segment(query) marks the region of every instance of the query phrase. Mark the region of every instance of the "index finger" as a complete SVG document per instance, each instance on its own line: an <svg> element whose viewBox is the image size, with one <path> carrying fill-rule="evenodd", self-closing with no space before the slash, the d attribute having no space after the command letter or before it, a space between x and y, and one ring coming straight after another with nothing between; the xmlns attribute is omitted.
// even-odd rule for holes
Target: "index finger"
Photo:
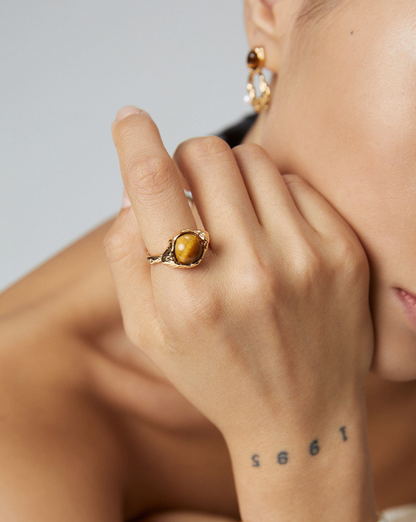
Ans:
<svg viewBox="0 0 416 522"><path fill-rule="evenodd" d="M196 229L196 224L185 195L177 168L163 145L158 129L149 114L132 106L127 106L120 110L112 126L113 138L118 154L123 182L131 202L144 241L149 253L154 256L160 254L168 247L168 240L184 229Z"/></svg>

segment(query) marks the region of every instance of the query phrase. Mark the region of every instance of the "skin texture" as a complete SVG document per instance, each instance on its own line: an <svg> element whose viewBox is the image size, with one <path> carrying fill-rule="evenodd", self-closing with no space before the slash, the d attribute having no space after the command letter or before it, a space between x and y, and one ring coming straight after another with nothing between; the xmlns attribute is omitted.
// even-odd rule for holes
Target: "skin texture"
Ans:
<svg viewBox="0 0 416 522"><path fill-rule="evenodd" d="M100 507L104 499L110 499L115 508L104 507L107 514L123 505L124 519L151 510L194 510L222 513L238 518L237 505L227 449L217 431L169 385L147 358L139 355L134 361L130 356L133 346L124 333L120 310L102 245L103 239L112 224L112 219L72 245L20 281L0 296L2 413L8 407L8 416L2 415L2 429L8 426L10 437L3 437L0 447L5 456L24 451L27 459L6 461L1 468L3 517L14 522L29 516L37 522L36 513L40 512L39 521L58 513L63 521L81 517L79 503L75 503L64 473L53 480L62 486L62 495L52 495L42 462L27 458L41 443L46 456L55 438L52 428L65 431L72 447L54 453L53 468L72 469L80 441L79 433L87 417L82 418L80 428L79 401L74 402L74 392L87 389L85 408L95 412L93 430L100 429L105 443L97 445L97 431L93 445L84 454L84 463L109 462L111 470L97 470L93 481L101 484L96 497L90 494L85 499L97 513L96 522L106 520ZM368 429L375 481L378 509L416 501L413 480L416 469L413 414L416 404L416 395L413 383L388 383L371 374L367 381ZM22 371L34 376L25 386L33 404L52 413L40 423L21 406ZM55 415L56 407L50 408L58 379L71 393L60 395L59 408L66 412L65 416ZM37 495L32 483L25 479L28 466L35 471L36 483L43 485ZM115 465L121 471L113 483L102 484L103 476L115 476ZM64 493L71 495L71 503L62 514L62 502ZM170 522L168 513L153 516L154 520ZM11 443L16 440L16 416L20 425L18 444ZM75 468L76 486L85 489ZM159 488L144 486L142 475L148 484L159 484ZM21 503L21 494L27 499L30 492L32 501ZM61 362L61 371L57 374L56 355ZM48 437L42 425L45 419L48 424ZM121 516L115 516L111 521L121 521ZM143 452L151 457L143 461ZM92 514L87 521L96 520ZM33 375L34 366L40 369Z"/></svg>
<svg viewBox="0 0 416 522"><path fill-rule="evenodd" d="M173 162L164 148L157 127L146 112L129 106L120 111L112 127L125 187L132 203L121 211L105 239L105 248L119 297L126 333L134 345L145 353L176 388L220 430L230 451L242 520L249 521L283 519L321 521L332 519L366 521L376 520L365 428L364 383L371 362L373 338L368 302L369 272L365 253L351 228L322 196L295 174L282 177L268 154L256 144L246 144L231 150L223 140L215 137L193 139L180 146ZM189 183L204 228L209 230L213 241L201 265L191 271L148 265L145 253L163 251L161 237L174 236L179 227L195 229L197 225L183 191L178 168ZM290 463L284 470L273 467L275 448L289 448ZM262 469L257 474L248 463L253 453L259 454L255 465ZM310 459L319 453L318 438L323 443L325 457ZM341 425L351 433L351 439L340 436ZM342 511L338 507L349 498Z"/></svg>
<svg viewBox="0 0 416 522"><path fill-rule="evenodd" d="M222 433L174 388L145 352L150 350L142 327L140 344L131 340L138 330L125 313L134 303L121 309L103 249L104 236L109 257L109 234L113 245L125 246L114 236L122 218L133 212L124 210L115 222L104 224L0 296L0 351L1 487L0 517L13 522L27 519L36 522L50 519L118 522L137 515L152 522L174 522L240 519L229 451L231 447L234 461L244 460L252 444L227 447ZM295 18L301 3L284 0L263 2L247 1L249 43L266 46L269 68L279 74L271 109L261 117L247 140L262 143L282 172L293 172L309 181L352 224L369 256L373 295L373 310L388 308L390 287L395 284L413 290L410 267L412 236L398 225L412 223L411 129L410 112L389 109L390 121L382 117L398 80L408 78L408 68L397 70L396 82L362 101L355 119L349 109L369 89L381 89L383 82L372 85L370 74L364 90L360 82L350 83L354 73L363 81L365 69L355 70L359 58L373 64L374 75L382 67L395 70L380 49L385 37L375 38L372 16L391 37L389 47L398 68L397 54L408 41L392 30L414 19L410 2L390 7L383 1L371 10L361 6L358 18L347 10L358 9L358 1L332 6L318 24L314 18L295 34ZM368 432L378 509L416 501L413 484L416 470L414 411L416 404L415 382L387 382L372 374L367 380ZM400 313L389 313L386 328L376 324L376 355L386 353L375 366L382 373L397 379L413 378L411 360L402 363L399 357L411 353L412 331ZM337 28L361 21L361 52L347 54L351 40L342 38ZM165 249L165 231L149 233L152 254ZM394 174L385 167L387 152L403 167ZM177 163L195 156L196 149L184 149L176 154ZM356 446L346 468L356 473L350 463L358 461L362 446ZM152 308L144 307L136 317L145 325ZM344 83L338 80L345 66L351 67ZM129 287L137 283L134 272L127 278ZM367 165L375 166L378 180L374 183L374 169L364 170ZM392 117L401 119L389 133ZM130 241L136 237L137 226L130 230ZM120 249L109 258L124 258ZM269 476L258 492L267 491ZM173 223L175 230L189 224ZM356 37L353 26L346 36ZM144 295L142 282L136 295ZM407 161L398 161L407 150ZM383 250L384 241L393 247ZM385 100L375 108L375 100Z"/></svg>
<svg viewBox="0 0 416 522"><path fill-rule="evenodd" d="M389 379L410 380L416 378L416 332L403 310L394 290L398 287L416 293L414 262L416 255L416 158L415 153L416 127L414 70L416 6L411 0L361 2L350 0L317 11L315 15L296 24L287 22L283 39L279 37L276 26L263 24L264 31L249 29L251 44L260 46L264 40L271 45L271 56L279 54L279 78L276 83L272 105L267 115L259 121L258 141L270 154L281 172L296 172L327 198L354 229L366 250L371 265L371 300L376 336L375 371ZM269 17L281 17L281 11L289 8L289 2L282 1L270 4ZM258 11L260 4L248 1L248 10ZM271 60L267 65L275 69Z"/></svg>

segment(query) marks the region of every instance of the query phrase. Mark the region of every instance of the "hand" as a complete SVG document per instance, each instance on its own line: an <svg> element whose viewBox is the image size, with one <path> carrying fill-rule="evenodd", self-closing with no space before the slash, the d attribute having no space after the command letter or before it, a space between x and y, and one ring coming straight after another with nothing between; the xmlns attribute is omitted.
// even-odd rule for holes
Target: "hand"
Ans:
<svg viewBox="0 0 416 522"><path fill-rule="evenodd" d="M255 144L240 146L231 150L225 142L215 137L193 139L180 145L172 161L164 148L157 128L147 113L129 108L130 114L121 113L113 125L113 135L119 157L123 181L132 205L121 210L105 240L106 253L116 285L127 335L156 365L179 390L226 435L238 434L250 427L259 430L272 419L297 423L296 416L324 423L328 413L349 407L362 398L364 381L371 362L373 341L368 299L369 270L365 253L351 228L325 199L297 175L281 175L266 152ZM212 236L209 250L199 266L187 270L147 264L146 256L163 253L172 237L185 228L198 228L183 191L179 173L184 176L192 191L203 226Z"/></svg>

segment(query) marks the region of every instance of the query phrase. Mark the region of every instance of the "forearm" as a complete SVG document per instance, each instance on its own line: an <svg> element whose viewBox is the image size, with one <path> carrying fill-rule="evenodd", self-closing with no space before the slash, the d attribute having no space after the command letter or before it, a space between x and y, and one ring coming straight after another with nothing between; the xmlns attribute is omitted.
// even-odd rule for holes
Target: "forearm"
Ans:
<svg viewBox="0 0 416 522"><path fill-rule="evenodd" d="M241 515L243 522L374 522L376 515L373 496L371 471L367 446L366 427L364 407L360 406L352 410L336 411L325 419L317 419L312 415L293 416L283 419L277 423L269 422L259 429L246 430L237 437L228 437L227 441L232 459Z"/></svg>

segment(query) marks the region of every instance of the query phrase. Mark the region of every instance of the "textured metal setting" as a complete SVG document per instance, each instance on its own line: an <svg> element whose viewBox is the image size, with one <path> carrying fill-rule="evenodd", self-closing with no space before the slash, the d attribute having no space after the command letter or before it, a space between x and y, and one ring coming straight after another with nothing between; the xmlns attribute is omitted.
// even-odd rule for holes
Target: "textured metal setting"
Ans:
<svg viewBox="0 0 416 522"><path fill-rule="evenodd" d="M169 246L163 253L157 256L148 256L147 259L150 264L162 263L169 266L179 268L192 268L198 265L202 260L208 248L210 239L208 231L184 229L173 238L169 240ZM188 233L195 235L199 238L203 249L200 257L193 264L183 264L178 262L175 255L175 242L181 235Z"/></svg>
<svg viewBox="0 0 416 522"><path fill-rule="evenodd" d="M262 70L265 57L264 54L264 49L260 48L256 48L251 52L255 52L258 58L258 66L254 69L249 66L250 70L247 88L249 101L257 114L262 110L268 109L270 101L271 93L270 87L266 81L264 75L262 74ZM258 96L254 85L254 78L257 73L259 76L259 89L262 95Z"/></svg>

